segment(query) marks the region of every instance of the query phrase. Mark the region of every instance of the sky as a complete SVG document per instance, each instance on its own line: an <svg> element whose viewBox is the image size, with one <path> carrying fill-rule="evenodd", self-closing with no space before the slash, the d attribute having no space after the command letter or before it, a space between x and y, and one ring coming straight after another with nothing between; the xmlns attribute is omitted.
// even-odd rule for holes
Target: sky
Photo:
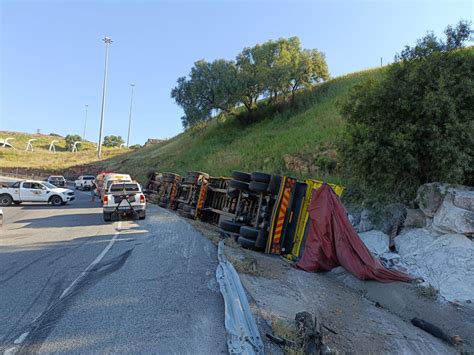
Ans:
<svg viewBox="0 0 474 355"><path fill-rule="evenodd" d="M109 48L108 74L104 124L104 135L120 135L126 140L128 126L131 90L130 83L135 83L130 144L142 144L149 138L169 138L183 131L180 118L184 114L169 95L178 77L187 75L196 60L232 59L244 48L272 39L298 36L304 48L316 48L325 53L330 72L333 77L377 66L393 61L394 55L402 50L406 44L412 45L429 30L440 36L447 25L454 25L461 19L473 21L474 1L405 0L401 1L316 1L243 0L239 1L139 1L124 0L44 1L0 0L1 61L0 112L0 130L66 134L83 134L85 115L85 105L88 105L86 139L98 141L106 44L101 39L108 35L114 41Z"/></svg>

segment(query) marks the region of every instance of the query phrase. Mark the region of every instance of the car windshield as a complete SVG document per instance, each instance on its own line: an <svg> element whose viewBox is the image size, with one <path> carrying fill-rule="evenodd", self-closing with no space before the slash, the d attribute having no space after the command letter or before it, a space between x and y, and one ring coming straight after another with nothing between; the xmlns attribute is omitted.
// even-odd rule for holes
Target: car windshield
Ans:
<svg viewBox="0 0 474 355"><path fill-rule="evenodd" d="M46 182L42 182L42 186L43 185L51 189L56 189L57 187L50 183Z"/></svg>
<svg viewBox="0 0 474 355"><path fill-rule="evenodd" d="M125 183L121 184L113 184L110 188L110 192L120 192L124 191L129 192L139 192L140 190L140 188L138 184L130 183Z"/></svg>

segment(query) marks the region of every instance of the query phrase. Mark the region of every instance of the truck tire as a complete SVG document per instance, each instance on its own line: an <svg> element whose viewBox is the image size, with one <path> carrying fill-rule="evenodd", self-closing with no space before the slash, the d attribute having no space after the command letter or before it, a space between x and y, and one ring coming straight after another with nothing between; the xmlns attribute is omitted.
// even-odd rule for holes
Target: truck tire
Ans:
<svg viewBox="0 0 474 355"><path fill-rule="evenodd" d="M278 194L280 187L282 179L282 177L278 175L272 175L268 186L268 192L274 195Z"/></svg>
<svg viewBox="0 0 474 355"><path fill-rule="evenodd" d="M254 248L255 250L255 241L250 239L248 239L244 237L240 236L237 240L237 243L241 245L244 248L253 250Z"/></svg>
<svg viewBox="0 0 474 355"><path fill-rule="evenodd" d="M110 222L111 220L112 213L108 212L103 212L103 220L106 222Z"/></svg>
<svg viewBox="0 0 474 355"><path fill-rule="evenodd" d="M241 229L242 224L231 221L222 220L224 221L220 221L219 225L221 229L227 231L227 232L238 233L240 232L240 227Z"/></svg>
<svg viewBox="0 0 474 355"><path fill-rule="evenodd" d="M63 205L63 201L61 197L57 195L53 195L49 200L50 203L54 206L59 206Z"/></svg>
<svg viewBox="0 0 474 355"><path fill-rule="evenodd" d="M268 184L270 182L271 176L272 175L260 172L252 172L251 175L251 180Z"/></svg>
<svg viewBox="0 0 474 355"><path fill-rule="evenodd" d="M267 242L269 233L268 232L265 227L265 229L261 229L259 232L259 234L255 242L255 245L256 249L261 250L265 249L266 247Z"/></svg>
<svg viewBox="0 0 474 355"><path fill-rule="evenodd" d="M251 180L251 175L247 173L238 171L233 171L232 174L232 178L235 180L237 180L245 182L250 182Z"/></svg>
<svg viewBox="0 0 474 355"><path fill-rule="evenodd" d="M13 200L11 196L7 194L2 194L4 195L0 195L0 206L8 206L12 204Z"/></svg>
<svg viewBox="0 0 474 355"><path fill-rule="evenodd" d="M146 217L146 212L144 211L140 211L138 215L139 215L139 219L141 220L144 220Z"/></svg>
<svg viewBox="0 0 474 355"><path fill-rule="evenodd" d="M269 185L266 183L255 181L251 181L249 184L249 190L259 193L266 193Z"/></svg>
<svg viewBox="0 0 474 355"><path fill-rule="evenodd" d="M255 241L258 237L260 230L252 227L246 226L242 226L240 229L240 236Z"/></svg>
<svg viewBox="0 0 474 355"><path fill-rule="evenodd" d="M186 212L190 212L192 208L192 206L185 204L184 205L182 208L183 211Z"/></svg>
<svg viewBox="0 0 474 355"><path fill-rule="evenodd" d="M231 188L238 189L236 190L248 191L249 189L249 183L238 180L231 180L228 186Z"/></svg>

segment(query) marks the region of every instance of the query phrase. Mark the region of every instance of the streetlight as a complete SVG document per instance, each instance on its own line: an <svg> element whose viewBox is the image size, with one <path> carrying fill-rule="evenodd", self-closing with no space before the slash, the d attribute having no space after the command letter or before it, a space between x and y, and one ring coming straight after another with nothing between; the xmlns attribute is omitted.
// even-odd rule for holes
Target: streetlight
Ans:
<svg viewBox="0 0 474 355"><path fill-rule="evenodd" d="M109 45L113 42L111 38L107 37L104 37L103 40L105 44L105 63L104 74L103 91L102 102L101 113L100 130L98 146L98 158L100 159L101 157L103 128L103 124L105 107L106 86L107 76L108 53L108 49Z"/></svg>
<svg viewBox="0 0 474 355"><path fill-rule="evenodd" d="M86 133L87 116L88 110L88 106L86 103L85 108L85 119L84 126L83 137L83 141L85 141Z"/></svg>
<svg viewBox="0 0 474 355"><path fill-rule="evenodd" d="M129 148L129 144L130 134L131 127L132 109L133 100L134 88L135 84L133 83L130 84L131 88L131 99L130 104L129 121L128 131L127 142L127 148Z"/></svg>

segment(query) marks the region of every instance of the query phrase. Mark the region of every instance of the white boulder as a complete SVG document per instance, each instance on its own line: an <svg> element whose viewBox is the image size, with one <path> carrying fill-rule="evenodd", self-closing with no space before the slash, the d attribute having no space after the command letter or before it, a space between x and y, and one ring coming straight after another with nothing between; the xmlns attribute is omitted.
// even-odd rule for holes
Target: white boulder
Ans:
<svg viewBox="0 0 474 355"><path fill-rule="evenodd" d="M474 234L474 211L458 207L454 202L455 202L458 195L457 204L463 206L470 207L474 200L474 192L468 191L459 191L455 190L446 194L441 205L434 216L432 227L437 231L445 233L457 233L469 235ZM469 195L472 195L473 200L470 200Z"/></svg>
<svg viewBox="0 0 474 355"><path fill-rule="evenodd" d="M371 252L376 255L380 255L389 252L389 236L383 232L375 230L372 230L367 232L361 233L359 235L360 238Z"/></svg>

